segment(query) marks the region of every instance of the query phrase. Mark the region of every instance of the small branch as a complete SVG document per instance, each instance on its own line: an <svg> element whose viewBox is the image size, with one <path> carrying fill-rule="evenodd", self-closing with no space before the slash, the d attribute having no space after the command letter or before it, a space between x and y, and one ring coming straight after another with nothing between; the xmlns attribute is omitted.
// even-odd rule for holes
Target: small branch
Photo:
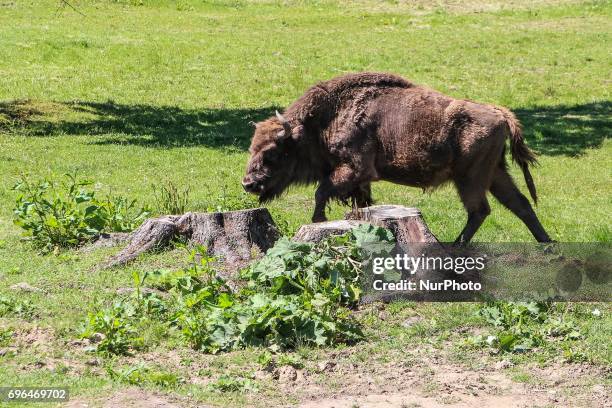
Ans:
<svg viewBox="0 0 612 408"><path fill-rule="evenodd" d="M69 2L66 0L60 0L60 4L58 7L58 13L60 9L66 6L67 6L77 13L84 17L86 17L86 15L82 12L79 10Z"/></svg>

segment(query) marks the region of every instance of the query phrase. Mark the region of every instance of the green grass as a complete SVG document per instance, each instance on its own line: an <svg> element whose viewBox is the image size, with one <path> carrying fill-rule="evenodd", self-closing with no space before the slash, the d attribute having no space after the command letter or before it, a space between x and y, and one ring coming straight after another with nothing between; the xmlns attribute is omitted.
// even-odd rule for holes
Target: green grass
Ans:
<svg viewBox="0 0 612 408"><path fill-rule="evenodd" d="M13 184L23 172L37 177L77 171L95 180L101 193L109 191L154 204L153 184L167 181L190 188L190 211L209 208L211 195L239 196L251 132L247 122L260 120L290 103L312 84L346 72L366 70L391 71L454 96L507 106L516 112L523 123L529 145L540 154L540 166L532 172L540 196L537 214L554 239L573 242L610 241L610 172L612 167L610 75L612 64L610 54L612 6L607 1L463 2L422 0L414 3L360 1L347 4L331 1L74 1L85 17L65 7L56 12L59 1L6 1L0 4L0 258L0 293L33 302L35 317L31 324L55 329L50 348L43 350L21 348L15 357L0 357L0 384L70 384L75 395L101 395L100 388L124 386L82 362L91 358L67 346L87 312L113 299L117 288L131 285L131 268L99 271L94 266L114 251L106 249L88 253L69 251L56 256L41 256L20 241L20 231L12 224ZM374 317L365 320L374 339L356 349L350 358L383 360L397 356L414 342L442 344L462 325L473 326L473 305L408 305L398 313L420 313L426 320L407 330ZM443 241L453 240L462 228L466 217L454 190L448 186L427 195L415 189L380 182L373 187L376 201L419 207L433 232ZM533 241L525 226L492 199L492 213L474 239L480 241ZM311 218L314 187L296 188L270 206L272 213L294 229ZM582 342L593 361L610 364L609 305L599 305L605 316L599 320L585 319L588 335ZM179 388L179 393L207 403L249 404L249 399L239 392L221 396L191 385ZM132 267L149 269L183 263L185 256L176 251L146 256ZM228 363L239 372L256 368L256 351L201 358ZM45 377L48 370L31 368L39 358L65 360L85 367ZM19 294L7 288L23 280L45 292ZM21 327L21 318L0 319L0 327ZM272 385L259 391L271 399L282 398ZM340 219L346 209L334 204L330 216ZM174 349L159 333L160 352ZM526 190L516 167L511 167L522 190ZM327 351L313 350L310 357L322 359Z"/></svg>

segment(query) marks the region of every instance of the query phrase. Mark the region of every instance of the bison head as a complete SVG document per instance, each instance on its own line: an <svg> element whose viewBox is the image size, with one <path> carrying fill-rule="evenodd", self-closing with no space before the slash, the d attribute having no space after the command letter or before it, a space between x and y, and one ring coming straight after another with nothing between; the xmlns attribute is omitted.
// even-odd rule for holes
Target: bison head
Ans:
<svg viewBox="0 0 612 408"><path fill-rule="evenodd" d="M289 185L292 181L296 165L297 147L296 138L289 123L282 115L276 112L276 116L255 125L255 131L249 151L250 157L242 184L247 192L258 195L261 203L269 201L279 196Z"/></svg>

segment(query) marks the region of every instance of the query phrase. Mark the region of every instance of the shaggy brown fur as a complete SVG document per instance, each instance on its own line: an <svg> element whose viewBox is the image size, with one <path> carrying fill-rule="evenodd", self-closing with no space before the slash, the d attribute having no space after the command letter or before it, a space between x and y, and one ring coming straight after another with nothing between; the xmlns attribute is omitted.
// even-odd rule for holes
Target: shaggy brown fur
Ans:
<svg viewBox="0 0 612 408"><path fill-rule="evenodd" d="M245 190L259 195L262 202L276 198L291 184L319 183L315 198L314 222L325 220L325 206L330 199L337 199L361 207L372 204L370 185L371 181L384 180L425 189L435 187L450 181L454 182L468 214L468 221L456 242L468 242L490 212L486 196L488 190L524 222L538 241L550 241L529 202L518 189L507 171L504 154L506 139L510 140L512 157L522 169L531 196L536 202L536 192L528 167L535 162L535 157L525 144L519 122L511 112L504 108L451 98L435 91L412 83L396 75L379 73L359 73L342 76L313 86L281 115L257 123L250 149L251 156L243 183Z"/></svg>

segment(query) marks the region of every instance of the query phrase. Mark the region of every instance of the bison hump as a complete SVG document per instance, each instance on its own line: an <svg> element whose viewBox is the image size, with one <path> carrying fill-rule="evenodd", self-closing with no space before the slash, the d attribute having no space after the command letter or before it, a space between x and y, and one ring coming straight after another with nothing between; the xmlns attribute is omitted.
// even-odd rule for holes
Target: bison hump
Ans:
<svg viewBox="0 0 612 408"><path fill-rule="evenodd" d="M346 99L353 98L356 94L365 95L359 91L370 87L370 94L378 94L372 88L376 89L391 88L409 88L416 85L399 76L387 73L363 72L344 75L317 84L307 91L285 111L285 116L294 121L305 124L316 122L319 128L324 128L336 115L345 104Z"/></svg>
<svg viewBox="0 0 612 408"><path fill-rule="evenodd" d="M345 91L347 89L365 87L396 87L407 88L415 85L405 79L397 75L387 73L365 72L340 76L324 82L319 83L317 86L321 87L331 93L336 93Z"/></svg>

